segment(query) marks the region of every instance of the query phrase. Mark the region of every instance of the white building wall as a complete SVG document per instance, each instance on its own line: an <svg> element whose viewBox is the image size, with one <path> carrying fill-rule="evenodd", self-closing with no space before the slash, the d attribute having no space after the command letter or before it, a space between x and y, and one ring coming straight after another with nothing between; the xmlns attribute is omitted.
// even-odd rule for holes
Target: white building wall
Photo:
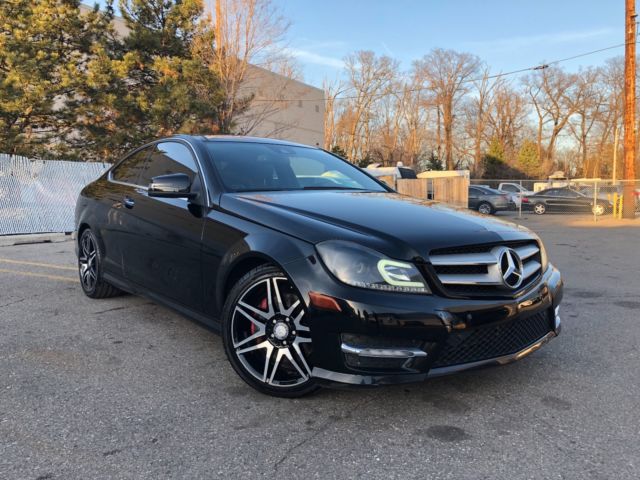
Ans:
<svg viewBox="0 0 640 480"><path fill-rule="evenodd" d="M243 95L254 94L254 99L248 113L237 120L237 129L242 133L246 133L250 135L282 139L315 146L322 146L324 139L324 112L325 106L323 98L324 94L323 90L283 76L255 66L250 66L242 93Z"/></svg>

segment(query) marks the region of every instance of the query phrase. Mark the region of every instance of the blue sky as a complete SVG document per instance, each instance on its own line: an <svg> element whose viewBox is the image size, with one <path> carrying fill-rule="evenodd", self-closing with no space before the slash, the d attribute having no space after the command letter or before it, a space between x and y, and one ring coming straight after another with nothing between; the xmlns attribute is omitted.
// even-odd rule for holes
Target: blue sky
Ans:
<svg viewBox="0 0 640 480"><path fill-rule="evenodd" d="M421 57L434 47L470 52L477 55L490 65L494 72L515 70L624 42L624 0L529 0L476 1L466 0L447 1L443 0L340 0L274 0L292 23L289 33L289 45L302 65L305 79L309 83L320 85L324 77L335 78L339 75L341 62L345 55L356 50L372 50L379 54L386 54L399 60L403 68L408 69L413 60ZM564 63L566 68L574 70L581 66L602 64L605 59L623 54L624 48L616 49Z"/></svg>
<svg viewBox="0 0 640 480"><path fill-rule="evenodd" d="M340 76L343 56L358 50L372 50L377 53L391 56L399 60L403 69L409 69L412 61L421 57L434 47L470 52L477 55L487 63L495 73L523 68L624 42L624 0L474 0L272 0L292 23L287 40L288 46L301 65L305 81L320 87L324 78L334 79ZM575 70L582 66L602 64L605 59L624 53L620 48L563 63L567 69Z"/></svg>

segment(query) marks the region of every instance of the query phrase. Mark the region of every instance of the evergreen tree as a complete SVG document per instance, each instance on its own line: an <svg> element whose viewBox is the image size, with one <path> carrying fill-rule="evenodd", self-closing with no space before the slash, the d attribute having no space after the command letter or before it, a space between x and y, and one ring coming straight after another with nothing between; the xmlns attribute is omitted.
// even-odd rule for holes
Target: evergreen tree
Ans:
<svg viewBox="0 0 640 480"><path fill-rule="evenodd" d="M541 176L542 170L540 160L538 156L538 152L536 143L528 139L523 142L523 143L518 153L518 167L527 177L534 178Z"/></svg>
<svg viewBox="0 0 640 480"><path fill-rule="evenodd" d="M331 152L339 156L344 159L348 158L344 149L338 145L335 145L331 148Z"/></svg>
<svg viewBox="0 0 640 480"><path fill-rule="evenodd" d="M65 100L73 97L79 86L85 81L88 62L91 58L91 50L104 25L109 13L92 12L87 15L80 12L78 0L3 0L0 4L0 152L34 155L53 152L46 146L63 132L69 129L68 116Z"/></svg>
<svg viewBox="0 0 640 480"><path fill-rule="evenodd" d="M218 80L214 72L208 67L205 56L210 55L213 48L213 33L203 15L202 0L121 0L119 6L130 34L120 40L109 34L110 40L94 47L94 60L89 64L89 79L77 105L78 125L82 127L83 133L69 138L76 150L87 150L88 154L113 160L135 146L157 137L177 133L214 133L217 106L221 100Z"/></svg>
<svg viewBox="0 0 640 480"><path fill-rule="evenodd" d="M426 170L433 171L440 171L444 170L444 165L443 160L439 158L435 152L431 152L426 162Z"/></svg>
<svg viewBox="0 0 640 480"><path fill-rule="evenodd" d="M498 139L494 137L490 142L489 147L483 158L484 170L483 178L492 179L505 178L505 172L507 169L507 165L504 158L505 157L504 148Z"/></svg>

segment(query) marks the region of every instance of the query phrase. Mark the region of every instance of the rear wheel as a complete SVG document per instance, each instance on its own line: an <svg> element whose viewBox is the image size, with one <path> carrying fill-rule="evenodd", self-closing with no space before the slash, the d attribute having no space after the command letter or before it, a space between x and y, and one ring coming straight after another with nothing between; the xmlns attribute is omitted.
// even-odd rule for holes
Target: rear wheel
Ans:
<svg viewBox="0 0 640 480"><path fill-rule="evenodd" d="M91 298L106 298L116 296L123 292L105 281L102 277L102 255L98 241L93 232L89 229L85 229L80 236L79 245L78 266L80 282L84 293Z"/></svg>
<svg viewBox="0 0 640 480"><path fill-rule="evenodd" d="M541 215L545 213L546 211L546 206L542 203L536 203L534 206L534 213Z"/></svg>
<svg viewBox="0 0 640 480"><path fill-rule="evenodd" d="M318 387L311 376L311 367L308 360L311 353L312 345L310 330L305 321L306 308L292 283L278 268L271 266L261 266L249 272L233 287L225 303L223 311L223 342L227 356L234 369L245 382L260 392L280 397L299 397L315 391Z"/></svg>
<svg viewBox="0 0 640 480"><path fill-rule="evenodd" d="M489 214L493 213L493 208L491 204L487 202L481 202L478 206L478 212L485 215L489 215Z"/></svg>

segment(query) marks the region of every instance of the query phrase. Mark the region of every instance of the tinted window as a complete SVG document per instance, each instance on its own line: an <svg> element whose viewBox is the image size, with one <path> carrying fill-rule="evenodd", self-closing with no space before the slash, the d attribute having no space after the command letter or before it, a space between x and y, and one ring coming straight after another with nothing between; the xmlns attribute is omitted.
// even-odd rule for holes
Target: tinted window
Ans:
<svg viewBox="0 0 640 480"><path fill-rule="evenodd" d="M519 192L518 188L514 185L506 184L507 185L503 185L502 190L508 192Z"/></svg>
<svg viewBox="0 0 640 480"><path fill-rule="evenodd" d="M197 166L189 148L181 143L173 142L162 142L155 146L140 179L140 185L147 185L151 182L152 178L157 176L176 173L182 173L186 174L193 180L197 174Z"/></svg>
<svg viewBox="0 0 640 480"><path fill-rule="evenodd" d="M138 182L139 174L143 171L147 157L152 147L148 147L130 156L117 166L115 168L112 172L112 177L114 180L133 184L139 184Z"/></svg>
<svg viewBox="0 0 640 480"><path fill-rule="evenodd" d="M413 170L409 168L405 167L398 167L399 173L400 173L400 177L404 179L416 179L417 177L416 172Z"/></svg>
<svg viewBox="0 0 640 480"><path fill-rule="evenodd" d="M469 190L469 194L477 195L481 195L483 193L480 189L472 187L470 187Z"/></svg>
<svg viewBox="0 0 640 480"><path fill-rule="evenodd" d="M576 193L568 189L558 189L560 190L556 190L556 196L567 198L574 198L578 196Z"/></svg>
<svg viewBox="0 0 640 480"><path fill-rule="evenodd" d="M386 191L382 186L354 166L321 150L311 148L283 145L235 142L217 142L213 141L206 144L213 161L226 188L233 191L295 190L310 189L344 189Z"/></svg>

